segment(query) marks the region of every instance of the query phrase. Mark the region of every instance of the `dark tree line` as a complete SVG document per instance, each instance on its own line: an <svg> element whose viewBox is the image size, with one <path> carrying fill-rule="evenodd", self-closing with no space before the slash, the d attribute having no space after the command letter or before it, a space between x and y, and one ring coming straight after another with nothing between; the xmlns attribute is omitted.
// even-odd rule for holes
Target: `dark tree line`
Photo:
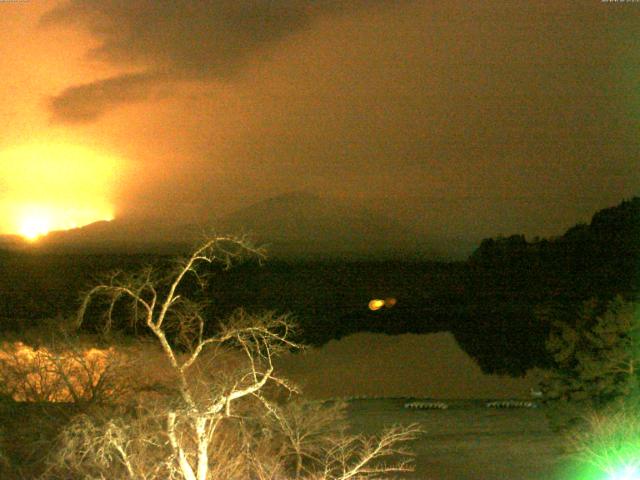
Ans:
<svg viewBox="0 0 640 480"><path fill-rule="evenodd" d="M640 269L640 197L596 213L589 224L576 225L558 238L528 240L522 235L485 239L467 262L452 263L397 261L269 261L262 266L249 262L228 271L212 266L209 288L197 294L198 285L185 284L185 290L208 301L207 313L212 319L223 318L239 306L255 312L268 309L294 313L301 327L299 342L317 345L360 331L394 334L452 331L462 348L474 358L485 372L521 375L534 366L549 366L553 360L544 347L550 332L550 323L539 311L554 311L554 319L570 324L575 322L583 301L593 298L606 302L619 293L628 299L638 292ZM169 262L166 257L150 255L115 256L105 255L45 255L0 251L0 329L72 313L76 310L78 293L101 274L117 265L134 270L142 265ZM371 312L366 306L370 299L392 297L398 300L393 307Z"/></svg>
<svg viewBox="0 0 640 480"><path fill-rule="evenodd" d="M553 310L556 320L570 324L575 323L583 302L594 297L605 303L618 294L630 299L638 293L640 284L640 199L636 197L617 206L596 212L589 224L577 224L560 237L527 241L523 235L485 239L468 260L469 269L465 315L453 329L461 346L478 360L484 370L490 372L521 374L533 366L549 366L552 360L545 347L551 326L549 321L539 314L540 310Z"/></svg>

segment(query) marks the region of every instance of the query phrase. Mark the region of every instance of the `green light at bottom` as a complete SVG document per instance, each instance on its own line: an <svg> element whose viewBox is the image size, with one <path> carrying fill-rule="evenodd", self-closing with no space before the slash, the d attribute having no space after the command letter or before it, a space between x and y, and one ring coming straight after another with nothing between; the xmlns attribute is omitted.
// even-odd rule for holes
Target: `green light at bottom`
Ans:
<svg viewBox="0 0 640 480"><path fill-rule="evenodd" d="M637 466L633 465L628 465L623 467L622 467L611 474L605 480L640 480L640 470Z"/></svg>

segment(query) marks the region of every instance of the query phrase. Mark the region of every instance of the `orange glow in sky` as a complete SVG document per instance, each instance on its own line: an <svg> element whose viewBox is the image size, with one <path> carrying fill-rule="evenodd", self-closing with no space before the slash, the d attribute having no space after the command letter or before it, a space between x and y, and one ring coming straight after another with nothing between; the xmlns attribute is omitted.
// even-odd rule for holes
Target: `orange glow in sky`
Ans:
<svg viewBox="0 0 640 480"><path fill-rule="evenodd" d="M66 144L33 144L0 151L0 234L18 234L31 241L51 231L75 228L100 220L110 220L114 218L113 191L118 170L118 162L115 158L99 154L85 147Z"/></svg>

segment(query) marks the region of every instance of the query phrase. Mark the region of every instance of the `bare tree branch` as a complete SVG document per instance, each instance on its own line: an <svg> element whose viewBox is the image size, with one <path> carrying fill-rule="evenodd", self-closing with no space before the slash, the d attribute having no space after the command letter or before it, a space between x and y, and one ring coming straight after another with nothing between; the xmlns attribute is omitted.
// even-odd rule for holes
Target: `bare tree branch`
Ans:
<svg viewBox="0 0 640 480"><path fill-rule="evenodd" d="M283 352L301 347L294 341L295 327L291 317L270 312L254 315L240 309L219 324L216 335L205 337L205 314L202 302L193 302L184 297L180 285L191 275L201 287L206 280L200 268L215 262L227 267L245 254L264 258L264 252L242 238L218 237L206 241L187 258L176 263L168 274L161 275L149 268L131 276L118 271L84 295L77 317L77 325L81 326L93 299L105 299L104 331L108 332L117 325L116 313L121 302L132 302L132 325L143 324L152 333L169 365L176 394L153 407L141 404L135 412L123 412L119 417L96 423L83 417L65 432L59 456L52 463L52 473L74 469L86 478L113 478L185 480L210 480L214 478L272 480L285 479L347 480L409 470L408 453L398 446L417 437L420 431L417 426L391 428L376 438L344 435L344 428L334 425L340 418L338 409L318 405L287 409L268 397L271 388L293 394L297 388L275 373L274 358ZM203 365L218 376L215 381L203 382L196 377ZM107 383L100 379L88 385L91 392L106 388ZM62 372L58 381L70 388L72 378ZM82 364L79 369L92 378L91 366ZM221 353L228 352L233 361L226 367ZM394 459L396 463L384 464L385 459ZM54 362L59 371L62 364Z"/></svg>

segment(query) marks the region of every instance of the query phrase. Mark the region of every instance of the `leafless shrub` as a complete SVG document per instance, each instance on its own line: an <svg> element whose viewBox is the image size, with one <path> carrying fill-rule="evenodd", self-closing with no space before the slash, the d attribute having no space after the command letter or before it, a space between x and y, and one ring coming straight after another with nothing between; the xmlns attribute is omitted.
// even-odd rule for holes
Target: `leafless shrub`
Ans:
<svg viewBox="0 0 640 480"><path fill-rule="evenodd" d="M174 479L181 478L171 466L170 449L157 433L163 430L162 418L146 412L142 416L121 412L117 413L104 411L99 413L94 411L92 415L84 414L78 415L64 430L59 437L57 447L48 459L48 467L42 477L49 479L63 479L72 478L95 479L117 478L122 479L157 479L161 478Z"/></svg>
<svg viewBox="0 0 640 480"><path fill-rule="evenodd" d="M126 363L125 358L112 347L107 349L83 348L77 340L65 338L51 345L34 347L21 342L3 343L0 349L0 384L3 394L10 396L16 401L94 403L112 401L120 397L127 387L123 382L120 374Z"/></svg>
<svg viewBox="0 0 640 480"><path fill-rule="evenodd" d="M566 436L568 454L581 462L594 466L601 472L611 475L624 468L634 468L636 476L640 470L640 418L637 412L637 406L617 406L601 411L595 411L585 416L583 428L571 430Z"/></svg>
<svg viewBox="0 0 640 480"><path fill-rule="evenodd" d="M376 437L367 437L362 435L342 436L335 439L332 445L325 453L322 472L312 477L323 480L340 480L374 478L379 478L394 473L413 471L411 461L412 453L404 447L406 443L416 439L423 432L416 423L408 426L396 426L389 428ZM401 458L394 463L385 463L396 458Z"/></svg>
<svg viewBox="0 0 640 480"><path fill-rule="evenodd" d="M317 470L323 459L324 453L330 446L333 440L344 434L346 429L345 414L346 402L334 402L330 403L305 401L297 397L296 399L278 404L268 404L264 427L277 447L271 449L278 452L279 463L284 466L296 479L308 475Z"/></svg>

